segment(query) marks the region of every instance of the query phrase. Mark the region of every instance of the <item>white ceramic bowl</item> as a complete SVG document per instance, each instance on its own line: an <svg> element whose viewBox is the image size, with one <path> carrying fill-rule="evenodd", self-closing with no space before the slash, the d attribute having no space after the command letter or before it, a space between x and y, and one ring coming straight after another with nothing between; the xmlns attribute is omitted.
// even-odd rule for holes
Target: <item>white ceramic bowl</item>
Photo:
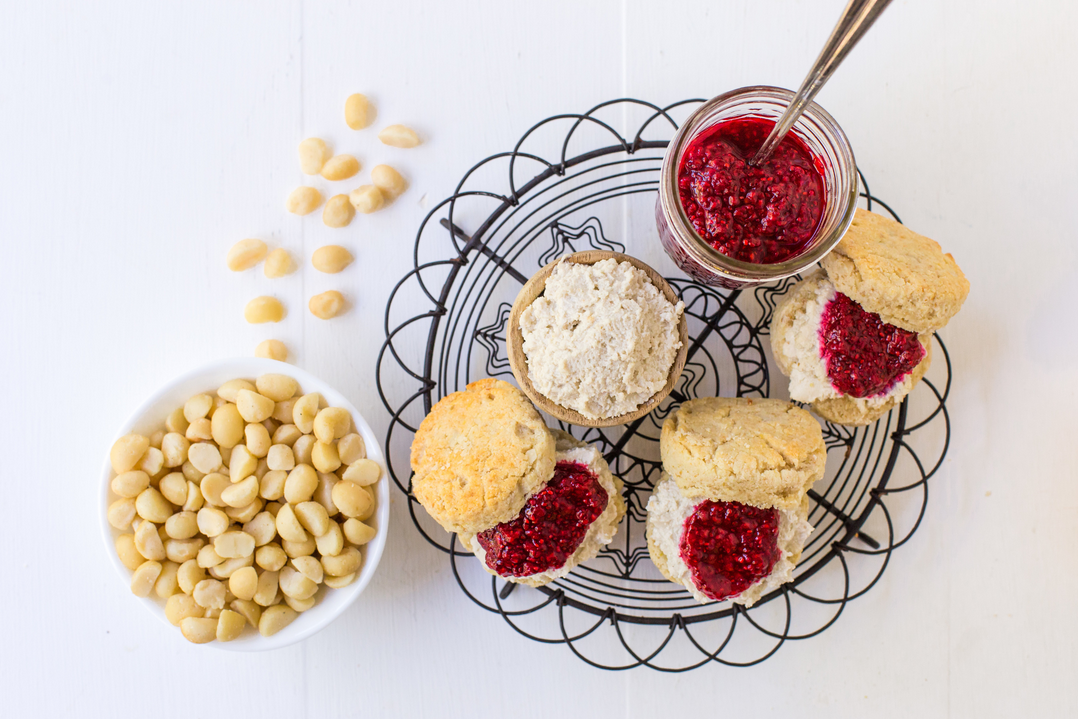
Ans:
<svg viewBox="0 0 1078 719"><path fill-rule="evenodd" d="M389 490L385 462L378 440L362 416L348 399L320 379L290 364L259 358L238 358L214 363L174 379L151 396L130 416L117 433L116 438L135 431L148 436L162 427L168 414L192 396L204 392L213 394L220 385L231 379L244 378L252 380L265 373L285 374L296 379L304 393L319 392L332 407L344 407L352 414L356 427L366 446L367 456L382 466L382 477L376 485L377 507L374 517L366 521L377 529L377 534L363 549L364 561L359 575L351 585L338 589L322 588L317 604L275 635L265 638L248 627L240 638L229 642L212 642L205 646L234 651L254 652L280 648L301 641L324 628L342 613L366 588L377 568L386 540L389 515ZM132 572L121 563L115 550L115 538L122 533L112 527L107 520L107 507L116 497L110 491L111 479L115 476L107 455L111 445L104 450L106 457L102 474L100 518L106 553L126 588L130 585ZM152 593L144 599L130 595L130 601L138 602L168 626L178 641L186 642L178 628L169 624L164 614L165 602Z"/></svg>

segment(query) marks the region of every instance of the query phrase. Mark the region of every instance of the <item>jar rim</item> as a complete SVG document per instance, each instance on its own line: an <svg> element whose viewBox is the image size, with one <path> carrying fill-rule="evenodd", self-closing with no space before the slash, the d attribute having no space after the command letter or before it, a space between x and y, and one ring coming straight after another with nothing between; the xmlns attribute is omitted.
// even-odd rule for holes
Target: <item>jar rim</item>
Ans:
<svg viewBox="0 0 1078 719"><path fill-rule="evenodd" d="M738 88L719 95L703 104L686 120L670 142L661 167L660 201L664 215L678 223L692 241L686 248L698 262L712 271L734 281L754 283L777 280L803 271L827 255L841 239L852 223L859 191L859 179L854 154L842 129L830 114L815 102L809 103L791 131L810 122L830 141L843 165L850 182L843 187L837 187L833 197L844 205L838 222L823 242L815 242L808 250L781 262L764 264L742 261L719 252L697 233L683 208L677 189L681 157L688 143L711 124L703 125L713 113L724 106L759 101L787 106L796 93L786 89L772 86L758 85Z"/></svg>

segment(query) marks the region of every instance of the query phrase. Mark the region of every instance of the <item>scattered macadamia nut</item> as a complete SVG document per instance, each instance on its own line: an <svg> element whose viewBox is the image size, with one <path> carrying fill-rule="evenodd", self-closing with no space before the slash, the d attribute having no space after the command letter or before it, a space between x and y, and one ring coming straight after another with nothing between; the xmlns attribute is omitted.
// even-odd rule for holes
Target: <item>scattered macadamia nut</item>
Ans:
<svg viewBox="0 0 1078 719"><path fill-rule="evenodd" d="M356 211L365 214L370 214L378 210L383 206L385 199L380 189L377 186L373 185L363 185L352 191L349 195L349 199Z"/></svg>
<svg viewBox="0 0 1078 719"><path fill-rule="evenodd" d="M312 265L318 271L329 274L335 274L340 272L353 262L353 256L347 249L338 245L327 245L317 249L312 256Z"/></svg>
<svg viewBox="0 0 1078 719"><path fill-rule="evenodd" d="M324 141L319 138L309 138L302 141L298 147L298 155L301 172L308 175L316 175L321 172L326 162L332 157L332 153Z"/></svg>
<svg viewBox="0 0 1078 719"><path fill-rule="evenodd" d="M303 215L309 214L319 207L322 202L322 195L317 189L305 186L301 186L292 191L289 195L286 201L286 210L292 214Z"/></svg>
<svg viewBox="0 0 1078 719"><path fill-rule="evenodd" d="M378 138L383 144L400 148L412 148L420 145L420 140L417 134L411 129L406 126L399 124L395 124L382 129L378 134Z"/></svg>
<svg viewBox="0 0 1078 719"><path fill-rule="evenodd" d="M282 362L287 361L288 354L287 347L279 340L272 339L261 342L256 346L255 353L256 357L271 359Z"/></svg>
<svg viewBox="0 0 1078 719"><path fill-rule="evenodd" d="M244 271L253 267L266 257L268 249L264 241L257 239L244 239L233 245L227 253L226 262L229 270L236 272Z"/></svg>
<svg viewBox="0 0 1078 719"><path fill-rule="evenodd" d="M326 320L334 318L341 314L344 309L345 304L345 300L343 296L339 291L334 290L330 290L314 296L309 300L309 309L316 317Z"/></svg>
<svg viewBox="0 0 1078 719"><path fill-rule="evenodd" d="M324 585L332 589L353 583L363 565L363 547L377 535L376 528L362 521L374 513L374 495L364 487L381 477L380 466L366 458L366 448L347 409L329 407L320 393L303 394L299 382L285 373L265 373L255 380L237 379L222 384L214 391L195 395L167 416L166 425L149 435L128 434L109 450L114 473L109 482L108 522L115 528L114 545L119 560L131 573L130 589L136 596L164 599L166 618L194 643L240 639L249 624L268 637L317 604Z"/></svg>
<svg viewBox="0 0 1078 719"><path fill-rule="evenodd" d="M330 181L338 181L347 179L352 177L358 173L360 168L360 164L354 156L346 154L342 154L333 157L326 162L320 173L323 178Z"/></svg>
<svg viewBox="0 0 1078 719"><path fill-rule="evenodd" d="M279 278L289 274L295 269L291 256L288 251L282 248L277 248L270 252L265 261L264 268L264 274L266 278L273 279Z"/></svg>
<svg viewBox="0 0 1078 719"><path fill-rule="evenodd" d="M281 321L285 314L283 305L276 298L268 296L260 296L249 301L245 307L244 318L249 324L275 323Z"/></svg>
<svg viewBox="0 0 1078 719"><path fill-rule="evenodd" d="M356 92L348 97L345 104L345 114L346 124L353 130L362 130L370 124L370 104L366 96Z"/></svg>
<svg viewBox="0 0 1078 719"><path fill-rule="evenodd" d="M372 183L378 188L386 200L390 200L394 199L403 193L408 187L407 181L403 178L397 170L390 166L382 164L374 167L371 172Z"/></svg>
<svg viewBox="0 0 1078 719"><path fill-rule="evenodd" d="M342 228L348 226L355 216L355 209L351 203L348 196L343 194L339 194L330 198L327 202L323 210L323 222L327 227L336 228Z"/></svg>

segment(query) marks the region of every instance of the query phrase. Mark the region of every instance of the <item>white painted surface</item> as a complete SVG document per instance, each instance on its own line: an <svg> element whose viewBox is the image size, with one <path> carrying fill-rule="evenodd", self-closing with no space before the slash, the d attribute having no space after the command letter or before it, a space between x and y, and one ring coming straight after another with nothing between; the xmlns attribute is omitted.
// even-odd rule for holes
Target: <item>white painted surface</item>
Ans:
<svg viewBox="0 0 1078 719"><path fill-rule="evenodd" d="M0 168L0 333L7 408L1 415L8 511L0 536L8 557L0 603L5 624L0 674L5 716L236 715L336 716L369 708L373 716L658 716L795 712L801 716L1071 716L1078 712L1075 595L1078 491L1074 475L1078 276L1073 207L1078 188L1078 149L1070 120L1078 113L1078 10L1065 2L896 2L818 98L844 126L873 188L914 228L938 239L957 257L974 285L969 302L945 333L954 362L952 451L934 483L924 524L871 593L851 605L834 628L747 671L710 667L683 676L593 671L563 649L528 642L461 596L442 557L414 534L403 502L397 500L383 564L364 596L330 629L293 648L243 658L187 645L137 607L109 567L97 533L98 466L117 425L147 394L171 377L213 359L246 354L265 336L286 339L300 365L333 383L363 409L379 434L387 427L372 377L387 292L410 265L410 249L419 220L476 160L510 146L536 120L626 94L662 103L757 82L796 86L839 12L842 2L625 2L295 3L7 3L0 26ZM370 167L387 160L411 177L412 189L395 206L339 232L282 212L283 198L299 181L294 145L310 134L323 136ZM304 271L271 283L255 272L233 277L223 266L226 248L247 235L262 237L302 258L331 239L353 247L358 262L337 278ZM353 134L342 124L343 99L354 91L367 91L379 110L376 125L411 123L427 141L412 152L381 147L371 131ZM245 300L270 290L288 304L289 316L278 328L250 327L240 319ZM304 310L309 295L333 287L346 288L354 307L346 317L324 324ZM188 698L183 677L210 692Z"/></svg>

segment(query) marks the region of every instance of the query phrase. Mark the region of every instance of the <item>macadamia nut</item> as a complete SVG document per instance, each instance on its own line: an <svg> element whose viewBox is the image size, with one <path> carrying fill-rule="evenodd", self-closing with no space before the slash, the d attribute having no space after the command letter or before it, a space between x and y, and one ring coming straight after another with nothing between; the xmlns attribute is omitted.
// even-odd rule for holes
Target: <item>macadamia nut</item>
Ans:
<svg viewBox="0 0 1078 719"><path fill-rule="evenodd" d="M400 124L394 124L386 127L378 133L379 140L384 144L395 147L402 148L412 148L420 145L420 140L418 136L412 129Z"/></svg>
<svg viewBox="0 0 1078 719"><path fill-rule="evenodd" d="M233 245L227 253L226 261L228 269L235 272L244 271L253 267L265 258L267 253L267 246L264 241L257 239L244 239Z"/></svg>
<svg viewBox="0 0 1078 719"><path fill-rule="evenodd" d="M317 189L305 186L301 186L292 191L286 201L286 210L290 213L300 215L306 215L312 213L322 202L322 195Z"/></svg>
<svg viewBox="0 0 1078 719"><path fill-rule="evenodd" d="M345 107L345 115L346 123L352 130L359 130L368 126L370 122L370 104L366 96L359 93L351 94L346 100Z"/></svg>
<svg viewBox="0 0 1078 719"><path fill-rule="evenodd" d="M331 158L332 154L324 141L319 138L307 138L298 145L298 153L301 172L308 175L316 175L321 172L326 162Z"/></svg>
<svg viewBox="0 0 1078 719"><path fill-rule="evenodd" d="M244 318L249 324L275 323L281 321L284 316L284 307L276 298L268 296L260 296L249 301L245 307Z"/></svg>
<svg viewBox="0 0 1078 719"><path fill-rule="evenodd" d="M330 290L314 296L309 301L309 308L312 314L321 319L327 320L335 317L342 313L346 301L340 291Z"/></svg>
<svg viewBox="0 0 1078 719"><path fill-rule="evenodd" d="M325 163L320 173L323 178L330 181L338 181L350 178L357 174L360 168L360 164L354 156L346 154L342 154L333 157Z"/></svg>
<svg viewBox="0 0 1078 719"><path fill-rule="evenodd" d="M338 245L328 245L317 249L312 256L312 264L317 271L335 275L345 269L354 259L351 253L345 248Z"/></svg>

